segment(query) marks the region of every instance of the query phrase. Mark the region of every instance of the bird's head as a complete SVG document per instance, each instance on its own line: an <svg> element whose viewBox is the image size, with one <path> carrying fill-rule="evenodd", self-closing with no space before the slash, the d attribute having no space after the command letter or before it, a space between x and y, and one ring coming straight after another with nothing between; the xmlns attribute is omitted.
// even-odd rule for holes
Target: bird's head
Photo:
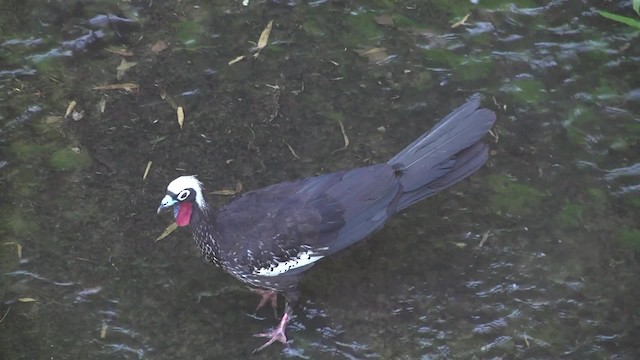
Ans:
<svg viewBox="0 0 640 360"><path fill-rule="evenodd" d="M157 212L159 213L165 209L173 207L174 216L178 226L186 226L190 224L192 216L194 210L194 206L201 210L205 210L207 206L203 196L202 183L194 176L181 176L172 181L167 188L167 193L162 200Z"/></svg>

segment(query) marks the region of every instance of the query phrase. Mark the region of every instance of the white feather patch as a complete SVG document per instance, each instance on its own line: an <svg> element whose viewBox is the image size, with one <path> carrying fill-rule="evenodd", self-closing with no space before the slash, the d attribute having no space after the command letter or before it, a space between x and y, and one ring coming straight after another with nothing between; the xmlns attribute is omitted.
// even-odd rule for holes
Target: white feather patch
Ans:
<svg viewBox="0 0 640 360"><path fill-rule="evenodd" d="M321 255L317 255L310 251L306 252L299 253L297 257L283 262L279 262L271 267L258 269L254 271L254 274L262 276L267 276L269 277L281 275L291 270L306 266L315 262L319 260L325 256Z"/></svg>
<svg viewBox="0 0 640 360"><path fill-rule="evenodd" d="M196 193L196 202L198 206L202 209L206 208L207 205L204 199L203 194L202 183L194 176L182 176L173 180L167 187L167 191L171 192L177 196L182 190L192 188Z"/></svg>

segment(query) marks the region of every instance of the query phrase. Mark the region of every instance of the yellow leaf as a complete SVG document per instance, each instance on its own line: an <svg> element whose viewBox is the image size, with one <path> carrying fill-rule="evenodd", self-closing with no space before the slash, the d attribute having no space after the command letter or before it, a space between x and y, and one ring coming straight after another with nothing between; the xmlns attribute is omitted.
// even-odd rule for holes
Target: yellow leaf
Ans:
<svg viewBox="0 0 640 360"><path fill-rule="evenodd" d="M468 18L470 17L471 13L466 14L461 20L457 22L452 25L451 24L451 28L455 28L461 26L461 25L465 25Z"/></svg>
<svg viewBox="0 0 640 360"><path fill-rule="evenodd" d="M149 161L147 165L142 179L144 180L146 179L148 175L152 165L152 161Z"/></svg>
<svg viewBox="0 0 640 360"><path fill-rule="evenodd" d="M267 45L270 34L270 33L272 29L273 20L271 20L262 32L258 41L257 47L259 51L260 50L264 48Z"/></svg>
<svg viewBox="0 0 640 360"><path fill-rule="evenodd" d="M69 116L71 114L75 107L77 103L75 100L73 100L69 103L64 116L65 118Z"/></svg>
<svg viewBox="0 0 640 360"><path fill-rule="evenodd" d="M241 56L239 56L232 60L228 62L228 65L232 65L244 59L246 57L243 55Z"/></svg>
<svg viewBox="0 0 640 360"><path fill-rule="evenodd" d="M18 301L22 303L25 303L36 302L37 300L33 298L27 297L23 297L25 298L18 298Z"/></svg>
<svg viewBox="0 0 640 360"><path fill-rule="evenodd" d="M180 127L181 130L183 128L184 118L184 111L182 106L179 106L177 109L177 120Z"/></svg>
<svg viewBox="0 0 640 360"><path fill-rule="evenodd" d="M165 229L161 235L156 238L154 242L157 242L163 239L169 235L174 231L176 230L178 226L176 222L172 223Z"/></svg>
<svg viewBox="0 0 640 360"><path fill-rule="evenodd" d="M106 338L107 328L108 330L108 325L104 324L103 323L100 334L100 338L102 339Z"/></svg>

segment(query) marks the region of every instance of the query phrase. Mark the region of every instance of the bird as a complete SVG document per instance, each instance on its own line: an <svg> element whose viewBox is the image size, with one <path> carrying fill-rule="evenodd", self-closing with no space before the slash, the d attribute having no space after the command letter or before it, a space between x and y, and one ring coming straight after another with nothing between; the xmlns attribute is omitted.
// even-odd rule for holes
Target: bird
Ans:
<svg viewBox="0 0 640 360"><path fill-rule="evenodd" d="M220 267L262 296L256 311L269 302L276 309L278 293L286 299L284 313L277 326L269 331L255 335L269 340L253 352L260 351L277 341L287 345L285 330L293 315L293 308L300 295L298 285L302 275L324 258L351 246L380 229L390 217L408 207L457 183L474 173L488 161L488 146L481 140L497 120L494 111L480 107L480 96L473 96L387 162L291 181L284 182L247 192L220 208L214 209L207 203L202 184L195 175L181 176L170 182L157 212L172 208L175 221L179 227L191 226L194 240L205 260Z"/></svg>

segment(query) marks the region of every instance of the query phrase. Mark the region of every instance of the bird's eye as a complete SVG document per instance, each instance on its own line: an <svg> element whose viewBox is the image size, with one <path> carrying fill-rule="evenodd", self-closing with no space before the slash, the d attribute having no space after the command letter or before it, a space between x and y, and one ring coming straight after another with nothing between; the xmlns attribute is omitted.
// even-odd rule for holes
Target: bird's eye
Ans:
<svg viewBox="0 0 640 360"><path fill-rule="evenodd" d="M190 191L186 189L184 190L183 190L177 195L177 199L180 201L183 201L189 197L190 193Z"/></svg>

